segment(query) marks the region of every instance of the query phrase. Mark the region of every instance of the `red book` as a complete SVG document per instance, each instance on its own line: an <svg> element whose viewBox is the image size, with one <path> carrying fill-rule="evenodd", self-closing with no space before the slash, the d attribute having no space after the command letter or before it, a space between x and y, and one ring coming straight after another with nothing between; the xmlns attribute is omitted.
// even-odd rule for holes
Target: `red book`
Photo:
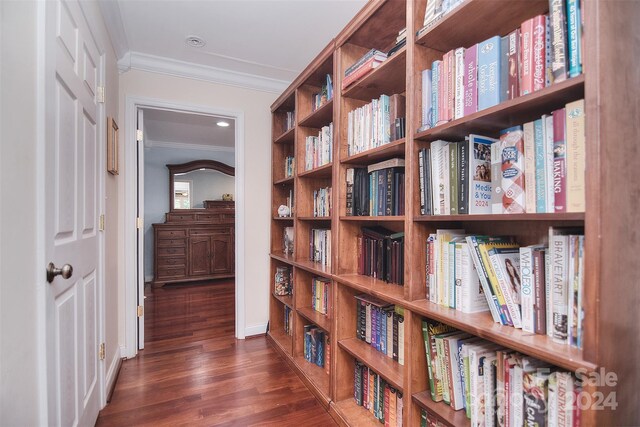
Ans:
<svg viewBox="0 0 640 427"><path fill-rule="evenodd" d="M448 120L453 120L455 115L455 78L456 74L455 67L456 61L455 54L455 50L448 51L448 67L447 71L448 83L447 104L447 108Z"/></svg>
<svg viewBox="0 0 640 427"><path fill-rule="evenodd" d="M555 212L566 212L566 139L565 116L565 109L563 108L553 112L553 166L553 180L554 202Z"/></svg>
<svg viewBox="0 0 640 427"><path fill-rule="evenodd" d="M388 384L385 384L384 389L384 394L383 413L384 423L385 427L390 427L390 415L389 411L390 401L390 390Z"/></svg>
<svg viewBox="0 0 640 427"><path fill-rule="evenodd" d="M542 89L546 86L547 50L547 26L548 24L546 15L540 15L533 18L533 70L533 92Z"/></svg>
<svg viewBox="0 0 640 427"><path fill-rule="evenodd" d="M344 89L357 80L370 72L377 67L383 62L379 61L376 57L372 57L364 63L351 74L345 77L342 81L342 89Z"/></svg>
<svg viewBox="0 0 640 427"><path fill-rule="evenodd" d="M521 51L520 84L520 96L528 94L533 92L534 83L533 82L533 44L534 38L533 34L534 18L532 18L521 23L520 34Z"/></svg>
<svg viewBox="0 0 640 427"><path fill-rule="evenodd" d="M508 35L508 99L513 99L520 96L520 81L521 53L520 49L521 45L520 36L520 29L516 29Z"/></svg>

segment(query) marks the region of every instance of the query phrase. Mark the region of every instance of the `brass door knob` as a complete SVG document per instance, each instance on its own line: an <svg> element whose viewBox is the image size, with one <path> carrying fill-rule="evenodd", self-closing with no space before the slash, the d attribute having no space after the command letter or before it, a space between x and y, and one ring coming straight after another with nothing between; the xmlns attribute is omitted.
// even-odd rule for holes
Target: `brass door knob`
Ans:
<svg viewBox="0 0 640 427"><path fill-rule="evenodd" d="M73 271L73 267L69 264L64 264L62 268L56 268L54 264L50 262L47 267L47 281L51 284L56 276L61 275L65 279L71 278Z"/></svg>

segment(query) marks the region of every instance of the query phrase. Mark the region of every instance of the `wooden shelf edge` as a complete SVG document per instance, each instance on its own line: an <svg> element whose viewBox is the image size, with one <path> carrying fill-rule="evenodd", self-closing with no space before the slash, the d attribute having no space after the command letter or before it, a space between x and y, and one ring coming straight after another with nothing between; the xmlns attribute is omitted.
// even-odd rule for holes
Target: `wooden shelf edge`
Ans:
<svg viewBox="0 0 640 427"><path fill-rule="evenodd" d="M407 46L405 45L392 56L388 58L375 68L345 88L341 90L342 96L348 98L354 97L354 94L365 87L372 86L371 82L376 80L376 76L385 73L390 68L396 67L406 69ZM403 74L403 79L407 79L405 74ZM406 80L404 82L406 87Z"/></svg>
<svg viewBox="0 0 640 427"><path fill-rule="evenodd" d="M327 333L330 334L331 330L331 319L310 307L302 307L296 309L299 315L300 315L309 321L313 323L322 329Z"/></svg>
<svg viewBox="0 0 640 427"><path fill-rule="evenodd" d="M275 252L270 253L270 257L277 260L295 267L295 262L293 258L293 255L285 255L284 253L280 252L281 253Z"/></svg>
<svg viewBox="0 0 640 427"><path fill-rule="evenodd" d="M404 146L407 138L401 138L384 145L367 150L347 157L341 160L341 163L346 164L357 164L364 163L370 159L376 160L384 158L386 156L392 156L396 154L404 156Z"/></svg>
<svg viewBox="0 0 640 427"><path fill-rule="evenodd" d="M328 172L327 178L331 178L331 172L333 164L331 161L330 163L317 167L313 169L298 173L299 178L315 177L317 176L321 177Z"/></svg>
<svg viewBox="0 0 640 427"><path fill-rule="evenodd" d="M404 298L404 289L402 285L392 284L370 277L356 274L333 275L334 280L352 288L405 308L407 307L407 302Z"/></svg>
<svg viewBox="0 0 640 427"><path fill-rule="evenodd" d="M278 301L292 309L294 308L294 304L293 295L277 295L273 293L272 292L273 297L277 299Z"/></svg>
<svg viewBox="0 0 640 427"><path fill-rule="evenodd" d="M332 216L322 217L304 216L300 216L296 219L303 221L330 221L332 220Z"/></svg>
<svg viewBox="0 0 640 427"><path fill-rule="evenodd" d="M422 215L414 217L414 222L456 222L485 221L585 221L585 212L579 213L535 213L513 214L497 214L475 215L434 215L428 216Z"/></svg>
<svg viewBox="0 0 640 427"><path fill-rule="evenodd" d="M325 121L322 116L329 115L329 121L325 124L328 125L332 121L333 109L333 102L334 98L330 99L323 105L308 115L304 118L299 121L299 126L306 127L317 128L319 124ZM326 112L331 109L330 113Z"/></svg>
<svg viewBox="0 0 640 427"><path fill-rule="evenodd" d="M337 341L339 346L353 357L366 365L380 375L395 388L404 393L404 366L380 352L376 350L368 344L356 338L350 338Z"/></svg>
<svg viewBox="0 0 640 427"><path fill-rule="evenodd" d="M547 362L570 371L575 371L582 368L590 372L597 369L597 365L584 359L581 350L570 346L554 342L545 335L527 333L509 326L494 323L489 312L473 313L464 313L423 300L407 302L407 309L426 317L455 327L461 330Z"/></svg>
<svg viewBox="0 0 640 427"><path fill-rule="evenodd" d="M279 185L284 184L293 183L295 178L294 176L290 176L292 177L288 177L273 181L273 185Z"/></svg>
<svg viewBox="0 0 640 427"><path fill-rule="evenodd" d="M292 337L282 333L275 332L270 330L267 334L267 338L268 337L272 343L274 348L286 359L291 358L292 354L291 345Z"/></svg>
<svg viewBox="0 0 640 427"><path fill-rule="evenodd" d="M308 361L302 356L296 356L291 359L298 375L323 405L327 410L331 400L329 396L329 389L330 377L324 370L324 369Z"/></svg>
<svg viewBox="0 0 640 427"><path fill-rule="evenodd" d="M296 126L293 126L293 127L275 138L273 142L276 144L283 143L287 143L294 142L294 135Z"/></svg>
<svg viewBox="0 0 640 427"><path fill-rule="evenodd" d="M431 398L429 391L422 391L424 392L417 393L412 396L413 401L421 408L427 410L438 418L447 425L451 427L466 427L470 426L470 420L467 418L464 410L455 411L448 405L443 402L434 402Z"/></svg>
<svg viewBox="0 0 640 427"><path fill-rule="evenodd" d="M358 222L356 221L367 222L405 222L405 215L402 216L340 216L339 219L345 221L353 221Z"/></svg>
<svg viewBox="0 0 640 427"><path fill-rule="evenodd" d="M354 399L351 397L338 402L332 401L330 408L330 414L339 425L344 426L381 426L380 422L365 408L356 404Z"/></svg>
<svg viewBox="0 0 640 427"><path fill-rule="evenodd" d="M294 217L280 217L276 215L272 217L273 220L280 221L293 221L294 219Z"/></svg>

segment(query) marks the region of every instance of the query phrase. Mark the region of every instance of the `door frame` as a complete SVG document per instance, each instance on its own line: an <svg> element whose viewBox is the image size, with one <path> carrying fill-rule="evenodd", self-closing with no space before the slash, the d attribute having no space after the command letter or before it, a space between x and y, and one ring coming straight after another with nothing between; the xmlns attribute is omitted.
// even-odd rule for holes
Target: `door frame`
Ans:
<svg viewBox="0 0 640 427"><path fill-rule="evenodd" d="M235 195L236 211L235 246L235 338L245 339L245 258L244 260L245 244L244 232L245 228L244 187L245 178L244 157L244 112L208 106L174 102L168 100L126 95L125 99L124 154L124 251L124 260L125 290L124 294L125 326L125 342L121 354L128 358L135 357L138 351L137 340L137 281L136 265L137 261L136 248L136 205L137 201L136 180L136 123L138 108L167 110L186 113L210 115L234 119L235 127Z"/></svg>

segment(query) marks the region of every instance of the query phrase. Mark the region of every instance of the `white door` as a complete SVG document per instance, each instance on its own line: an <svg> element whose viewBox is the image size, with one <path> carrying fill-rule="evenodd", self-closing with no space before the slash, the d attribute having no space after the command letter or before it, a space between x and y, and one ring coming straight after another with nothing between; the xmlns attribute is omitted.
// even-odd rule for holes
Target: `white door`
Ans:
<svg viewBox="0 0 640 427"><path fill-rule="evenodd" d="M44 44L44 94L45 194L44 207L46 216L44 234L46 261L60 268L67 264L74 268L71 277L56 276L46 287L46 340L48 420L50 425L63 426L93 426L100 408L99 345L101 332L99 328L99 246L98 227L99 205L99 173L106 168L101 162L101 134L105 129L96 98L98 83L103 77L103 59L99 53L81 9L77 1L45 1Z"/></svg>
<svg viewBox="0 0 640 427"><path fill-rule="evenodd" d="M144 293L145 284L144 259L144 240L145 226L144 221L141 221L137 229L137 291L138 313L138 349L144 349L144 302L145 298ZM136 142L137 164L137 218L144 219L144 120L144 110L140 108L137 111L137 128Z"/></svg>

